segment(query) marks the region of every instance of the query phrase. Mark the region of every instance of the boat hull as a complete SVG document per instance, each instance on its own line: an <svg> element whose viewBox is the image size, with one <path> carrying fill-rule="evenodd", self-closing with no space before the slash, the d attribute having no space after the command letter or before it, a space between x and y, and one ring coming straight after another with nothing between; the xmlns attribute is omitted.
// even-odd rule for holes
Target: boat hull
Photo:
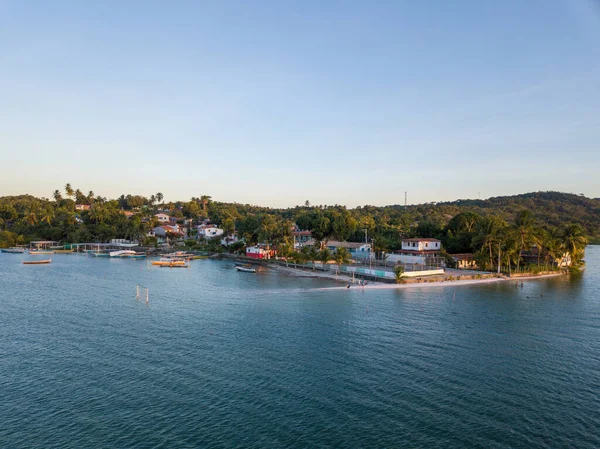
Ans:
<svg viewBox="0 0 600 449"><path fill-rule="evenodd" d="M236 266L236 270L240 272L255 273L256 273L256 269L252 268L249 268L240 266Z"/></svg>
<svg viewBox="0 0 600 449"><path fill-rule="evenodd" d="M28 261L23 261L22 263L26 265L34 265L49 264L51 263L51 259L49 259L47 260Z"/></svg>

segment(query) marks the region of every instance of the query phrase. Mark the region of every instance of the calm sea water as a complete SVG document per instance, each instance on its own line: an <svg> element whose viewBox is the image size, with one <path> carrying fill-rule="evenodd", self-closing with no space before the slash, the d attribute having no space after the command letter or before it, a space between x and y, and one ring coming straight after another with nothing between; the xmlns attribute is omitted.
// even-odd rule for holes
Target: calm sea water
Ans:
<svg viewBox="0 0 600 449"><path fill-rule="evenodd" d="M50 266L24 266L19 261L30 256L0 254L0 447L7 448L341 447L484 448L599 448L600 440L600 246L588 249L588 269L581 277L526 281L523 290L507 283L473 286L377 291L324 291L331 281L287 276L268 271L254 275L236 272L230 262L195 261L190 270L149 268L145 261L95 259L80 255L55 255ZM135 284L149 286L150 305L135 299Z"/></svg>

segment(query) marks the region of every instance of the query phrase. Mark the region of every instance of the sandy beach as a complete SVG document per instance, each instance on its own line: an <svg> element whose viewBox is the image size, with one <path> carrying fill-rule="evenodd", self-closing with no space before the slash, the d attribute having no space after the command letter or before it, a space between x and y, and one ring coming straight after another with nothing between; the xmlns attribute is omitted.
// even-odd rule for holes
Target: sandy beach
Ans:
<svg viewBox="0 0 600 449"><path fill-rule="evenodd" d="M424 288L449 287L485 284L500 282L520 282L524 280L535 280L563 275L559 273L534 276L530 276L514 278L498 277L493 278L444 281L399 284L368 281L366 286L361 286L354 283L352 278L344 274L327 273L320 271L309 271L291 267L277 266L271 267L293 276L319 278L332 280L344 285L329 287L325 287L318 290L336 290L347 289L349 284L351 289L405 289Z"/></svg>

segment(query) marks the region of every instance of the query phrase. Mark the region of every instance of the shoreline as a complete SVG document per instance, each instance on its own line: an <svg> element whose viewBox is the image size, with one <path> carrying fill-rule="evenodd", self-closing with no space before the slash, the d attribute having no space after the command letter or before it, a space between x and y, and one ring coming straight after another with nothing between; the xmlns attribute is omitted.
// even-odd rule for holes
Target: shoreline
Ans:
<svg viewBox="0 0 600 449"><path fill-rule="evenodd" d="M381 289L400 289L454 286L458 286L485 284L500 282L519 282L525 280L531 280L544 279L563 275L563 273L556 273L540 275L523 276L518 278L494 277L481 279L449 280L443 280L400 284L379 282L375 281L367 281L367 285L363 286L352 283L352 278L344 274L337 275L318 271L311 272L296 268L281 266L271 266L270 268L287 273L292 276L299 277L310 277L331 280L345 285L341 286L336 286L319 288L319 290L335 290L348 289L372 289L376 290Z"/></svg>

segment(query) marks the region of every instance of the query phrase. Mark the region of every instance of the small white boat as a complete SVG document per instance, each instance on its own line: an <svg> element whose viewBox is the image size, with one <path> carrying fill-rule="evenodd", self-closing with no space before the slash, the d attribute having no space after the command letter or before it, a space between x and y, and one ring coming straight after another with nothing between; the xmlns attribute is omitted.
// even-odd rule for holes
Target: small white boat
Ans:
<svg viewBox="0 0 600 449"><path fill-rule="evenodd" d="M254 268L242 266L236 266L236 270L242 272L255 273L258 271Z"/></svg>
<svg viewBox="0 0 600 449"><path fill-rule="evenodd" d="M136 255L136 252L131 250L117 250L119 251L115 251L109 252L110 257L128 257Z"/></svg>
<svg viewBox="0 0 600 449"><path fill-rule="evenodd" d="M10 248L4 248L0 250L1 252L6 253L11 253L22 254L26 251L25 250L24 248L12 247Z"/></svg>

